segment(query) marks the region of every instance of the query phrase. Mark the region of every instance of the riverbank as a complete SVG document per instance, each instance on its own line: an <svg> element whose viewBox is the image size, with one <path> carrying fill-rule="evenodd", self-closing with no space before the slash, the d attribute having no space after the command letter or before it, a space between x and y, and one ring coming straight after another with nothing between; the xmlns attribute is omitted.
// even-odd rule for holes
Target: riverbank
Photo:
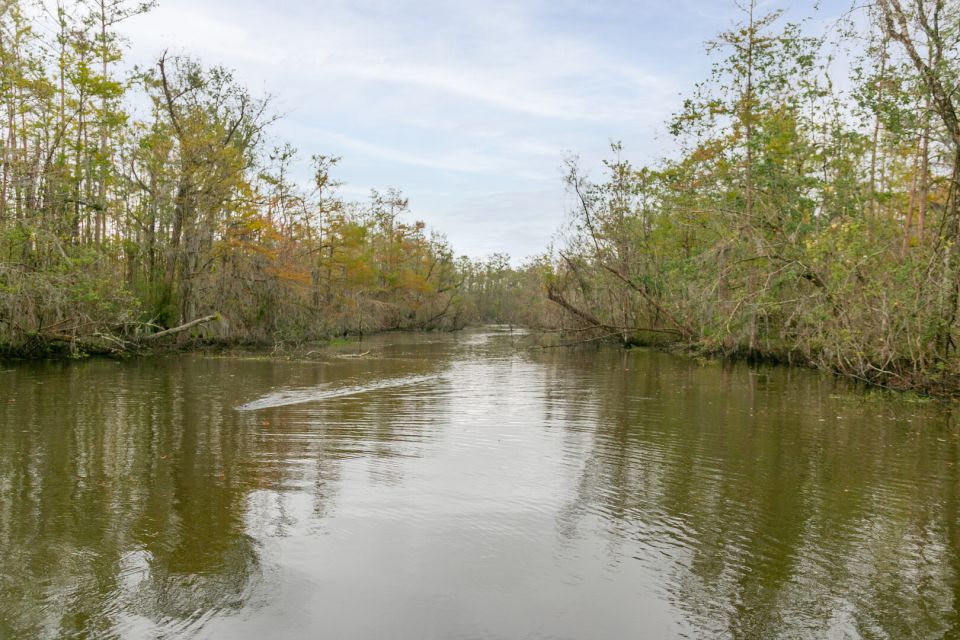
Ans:
<svg viewBox="0 0 960 640"><path fill-rule="evenodd" d="M110 335L85 336L74 338L49 334L17 347L0 345L0 361L17 361L85 359L91 357L123 358L184 353L200 353L248 357L300 360L330 357L364 357L363 339L393 334L399 335L432 333L438 330L392 330L374 331L366 334L346 333L325 338L260 340L216 337L204 334L202 325L219 320L214 315L183 326L139 338L122 338ZM610 338L580 340L573 342L564 342L561 335L554 332L541 332L515 327L522 340L519 349L593 347L619 343L624 350L654 350L700 361L732 364L742 362L755 366L769 366L816 370L847 381L864 390L875 390L947 400L960 400L960 378L944 376L934 380L917 379L911 385L880 378L871 379L826 366L820 361L798 350L785 348L777 350L724 349L702 343L687 343L662 339L642 339L635 337L627 343ZM441 333L495 326L482 324L440 330Z"/></svg>
<svg viewBox="0 0 960 640"><path fill-rule="evenodd" d="M353 349L361 356L364 339L392 334L406 335L455 332L463 328L438 330L387 330L361 334L342 334L325 338L262 340L221 338L199 335L184 337L180 333L150 334L149 339L125 339L114 336L52 337L40 337L19 346L0 345L0 360L11 362L37 361L78 360L97 357L112 358L148 357L156 355L199 353L249 356L253 354L273 357L296 358L322 353L338 356L348 356Z"/></svg>
<svg viewBox="0 0 960 640"><path fill-rule="evenodd" d="M560 332L542 332L540 336L551 336L549 340L540 340L536 346L546 348L564 348L591 347L600 344L617 344L626 351L635 350L650 350L667 353L703 362L734 363L745 363L752 366L769 366L813 370L846 380L864 390L882 390L886 392L949 400L960 400L960 375L941 369L937 376L926 376L919 372L916 378L910 379L901 375L895 376L881 370L873 377L862 376L830 365L826 359L788 346L776 349L724 348L715 344L666 339L660 334L651 334L651 338L635 335L626 341L609 335L589 338L581 338L565 343ZM583 336L582 330L575 335Z"/></svg>

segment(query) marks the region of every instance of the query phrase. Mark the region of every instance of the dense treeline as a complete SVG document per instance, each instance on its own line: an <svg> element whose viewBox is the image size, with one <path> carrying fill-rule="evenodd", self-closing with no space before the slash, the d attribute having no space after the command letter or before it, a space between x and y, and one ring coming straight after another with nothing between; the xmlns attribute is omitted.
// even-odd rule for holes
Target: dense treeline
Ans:
<svg viewBox="0 0 960 640"><path fill-rule="evenodd" d="M623 159L617 144L602 181L590 181L576 160L569 161L566 181L574 204L571 222L558 249L525 270L554 304L538 317L540 326L576 331L580 339L614 338L629 344L668 340L708 351L805 362L882 385L923 390L956 390L960 381L960 359L957 355L958 294L960 290L960 123L960 3L955 0L880 0L852 13L825 38L810 38L799 24L783 24L778 13L760 15L754 2L744 6L744 21L708 45L715 62L711 78L699 85L669 125L682 150L676 158L639 169ZM850 82L834 82L833 58L839 50L852 60Z"/></svg>
<svg viewBox="0 0 960 640"><path fill-rule="evenodd" d="M301 340L380 329L452 327L464 323L465 305L457 294L467 262L457 265L445 239L428 233L422 223L408 223L408 201L396 190L372 194L369 203L348 203L338 197L333 173L338 157L314 156L315 184L305 191L290 176L297 151L287 145L267 149L268 126L274 121L268 99L250 94L225 68L208 68L188 57L161 56L151 68L121 73L123 43L115 31L119 23L151 6L122 0L87 0L51 7L20 0L0 0L0 345L5 352L38 353L58 344L74 350L122 349L164 329L205 318L217 318L202 328L207 336L233 340ZM130 104L143 104L144 117L134 117Z"/></svg>
<svg viewBox="0 0 960 640"><path fill-rule="evenodd" d="M680 152L649 167L632 166L616 143L603 180L592 181L576 159L568 160L566 182L573 205L571 220L555 248L518 270L500 253L480 263L456 258L444 239L409 221L409 203L399 191L374 192L367 203L345 202L337 193L336 157L313 156L314 184L305 190L290 177L297 153L289 144L268 149L269 99L252 95L223 68L207 68L191 58L162 55L152 67L121 75L122 50L115 25L151 6L115 0L88 0L51 12L20 0L0 0L0 156L0 343L6 351L37 352L56 342L76 350L121 348L192 321L215 318L202 329L208 336L231 340L302 341L340 333L392 329L453 328L475 320L528 324L584 340L615 339L627 344L667 341L705 351L810 363L873 383L931 391L960 389L957 325L960 290L960 0L876 0L852 12L821 38L747 2L742 23L708 43L714 73L696 88L669 124ZM137 102L146 115L134 117L129 105ZM837 82L841 65L851 76Z"/></svg>

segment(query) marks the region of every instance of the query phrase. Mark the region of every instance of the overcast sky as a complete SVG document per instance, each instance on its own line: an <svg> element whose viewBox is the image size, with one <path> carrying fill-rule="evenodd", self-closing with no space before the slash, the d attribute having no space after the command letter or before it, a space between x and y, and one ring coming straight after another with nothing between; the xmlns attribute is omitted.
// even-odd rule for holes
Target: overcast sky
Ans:
<svg viewBox="0 0 960 640"><path fill-rule="evenodd" d="M341 191L349 199L364 199L372 188L399 187L410 197L414 216L448 236L457 253L478 257L496 251L508 252L517 261L542 250L566 217L561 165L566 154L575 153L594 171L612 139L624 141L627 157L637 163L650 162L670 151L664 123L695 83L709 73L703 42L738 20L738 9L729 0L282 0L160 0L157 8L124 24L134 62L149 64L165 48L235 69L239 79L254 91L273 94L277 111L287 114L272 129L275 142L290 141L305 158L317 153L343 156L335 176L346 183ZM816 15L818 21L831 21L847 3L833 0L814 15L814 0L770 1L768 7L786 7L791 20Z"/></svg>

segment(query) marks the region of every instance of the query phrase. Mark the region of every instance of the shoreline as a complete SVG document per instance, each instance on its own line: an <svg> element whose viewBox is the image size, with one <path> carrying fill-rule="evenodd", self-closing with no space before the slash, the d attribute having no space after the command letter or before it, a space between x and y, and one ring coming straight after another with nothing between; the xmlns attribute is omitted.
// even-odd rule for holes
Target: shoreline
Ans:
<svg viewBox="0 0 960 640"><path fill-rule="evenodd" d="M349 333L317 339L275 341L197 337L172 343L149 345L128 343L136 348L121 348L101 338L101 343L91 343L95 338L79 338L75 341L52 340L16 347L0 344L0 364L11 365L23 363L81 361L93 358L121 360L183 354L237 355L254 353L261 357L302 358L318 353L340 357L356 357L356 354L335 354L337 348L362 344L363 338L393 334L454 333L465 330L499 325L485 323L444 330L384 330L361 334ZM870 380L820 365L814 359L794 350L764 352L741 349L727 350L711 348L706 345L664 341L633 341L628 344L608 337L607 339L545 345L523 345L517 349L550 348L572 349L586 347L615 346L625 352L633 350L651 350L691 359L723 363L745 363L752 367L767 366L813 370L848 382L864 392L877 391L899 395L909 395L937 401L960 401L960 384L937 384L932 382L897 385L879 380ZM514 323L513 328L528 331L527 337L560 336L554 332L541 332ZM103 348L88 350L82 347L99 345Z"/></svg>

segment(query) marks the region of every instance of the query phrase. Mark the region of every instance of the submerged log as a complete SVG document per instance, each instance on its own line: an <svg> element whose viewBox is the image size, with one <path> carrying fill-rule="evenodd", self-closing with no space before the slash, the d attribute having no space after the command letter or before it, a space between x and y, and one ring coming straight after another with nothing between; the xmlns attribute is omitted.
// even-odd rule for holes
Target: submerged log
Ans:
<svg viewBox="0 0 960 640"><path fill-rule="evenodd" d="M370 350L364 352L355 354L337 354L332 357L346 359L352 359L361 358L365 357L370 354Z"/></svg>

